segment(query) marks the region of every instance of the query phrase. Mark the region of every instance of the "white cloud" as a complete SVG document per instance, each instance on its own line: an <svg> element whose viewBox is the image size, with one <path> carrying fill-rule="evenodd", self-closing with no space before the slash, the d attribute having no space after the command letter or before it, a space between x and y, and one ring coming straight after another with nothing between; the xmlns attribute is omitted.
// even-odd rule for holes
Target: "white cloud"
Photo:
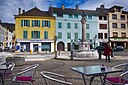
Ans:
<svg viewBox="0 0 128 85"><path fill-rule="evenodd" d="M84 3L79 6L81 9L86 9L95 10L98 6L99 8L102 3L103 5L104 3L105 7L109 8L115 5L122 6L127 10L128 10L128 1L126 0L88 0L88 1Z"/></svg>

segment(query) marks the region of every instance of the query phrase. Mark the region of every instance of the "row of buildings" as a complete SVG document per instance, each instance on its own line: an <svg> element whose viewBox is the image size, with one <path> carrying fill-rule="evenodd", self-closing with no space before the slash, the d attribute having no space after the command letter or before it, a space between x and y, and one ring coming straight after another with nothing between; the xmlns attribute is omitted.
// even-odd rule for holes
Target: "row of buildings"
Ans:
<svg viewBox="0 0 128 85"><path fill-rule="evenodd" d="M73 48L78 49L78 44L79 44L82 37L82 27L81 20L83 16L86 20L86 25L85 23L86 31L85 29L86 37L86 41L89 42L91 48L95 48L97 46L102 45L107 42L110 41L112 47L118 46L122 46L126 48L128 48L128 12L123 10L123 7L119 6L114 6L110 8L106 8L102 5L94 10L89 10L79 9L78 5L77 4L75 9L71 8L65 8L64 4L62 4L61 8L56 7L52 7L50 4L48 11L43 11L35 7L27 11L19 9L18 15L15 15L15 44L20 52L23 49L28 52L31 50L32 52L39 51L48 51L52 52L56 49L59 51L70 51L71 49L71 41L73 41L75 46L76 47Z"/></svg>
<svg viewBox="0 0 128 85"><path fill-rule="evenodd" d="M0 19L0 48L1 50L6 48L7 46L9 50L10 47L10 49L13 48L14 44L15 46L15 36L14 31L15 25L12 23L3 23Z"/></svg>

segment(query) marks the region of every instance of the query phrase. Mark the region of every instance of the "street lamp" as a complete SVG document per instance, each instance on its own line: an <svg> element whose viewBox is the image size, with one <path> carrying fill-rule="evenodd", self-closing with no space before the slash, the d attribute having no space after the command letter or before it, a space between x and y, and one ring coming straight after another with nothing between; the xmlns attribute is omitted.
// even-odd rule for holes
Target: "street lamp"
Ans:
<svg viewBox="0 0 128 85"><path fill-rule="evenodd" d="M95 35L93 39L94 41L94 47L95 49L96 40L97 36Z"/></svg>

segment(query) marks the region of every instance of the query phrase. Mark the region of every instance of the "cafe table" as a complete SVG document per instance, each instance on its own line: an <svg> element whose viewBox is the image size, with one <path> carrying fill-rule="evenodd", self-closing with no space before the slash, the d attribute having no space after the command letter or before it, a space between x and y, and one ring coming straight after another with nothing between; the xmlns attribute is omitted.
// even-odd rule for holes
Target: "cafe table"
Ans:
<svg viewBox="0 0 128 85"><path fill-rule="evenodd" d="M124 70L120 69L117 69L109 67L103 66L105 67L103 67L99 65L95 65L91 66L85 66L73 67L70 69L82 75L84 82L85 85L87 85L86 80L85 76L86 78L86 76L90 76L90 78L89 85L91 85L91 84L93 81L95 77L99 77L103 85L105 85L106 81L106 78L107 74L112 73L118 72L122 72Z"/></svg>
<svg viewBox="0 0 128 85"><path fill-rule="evenodd" d="M3 72L4 70L4 74L3 76L0 72L1 81L2 79L2 84L4 85L6 75L6 71L11 68L12 65L1 64L0 67L0 71L2 71Z"/></svg>

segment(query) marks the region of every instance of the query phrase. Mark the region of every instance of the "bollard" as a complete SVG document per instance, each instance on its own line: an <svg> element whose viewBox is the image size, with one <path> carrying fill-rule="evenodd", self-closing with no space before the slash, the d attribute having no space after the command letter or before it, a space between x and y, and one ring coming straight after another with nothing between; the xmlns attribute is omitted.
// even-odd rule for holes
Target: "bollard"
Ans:
<svg viewBox="0 0 128 85"><path fill-rule="evenodd" d="M32 50L30 50L30 54L32 54Z"/></svg>

